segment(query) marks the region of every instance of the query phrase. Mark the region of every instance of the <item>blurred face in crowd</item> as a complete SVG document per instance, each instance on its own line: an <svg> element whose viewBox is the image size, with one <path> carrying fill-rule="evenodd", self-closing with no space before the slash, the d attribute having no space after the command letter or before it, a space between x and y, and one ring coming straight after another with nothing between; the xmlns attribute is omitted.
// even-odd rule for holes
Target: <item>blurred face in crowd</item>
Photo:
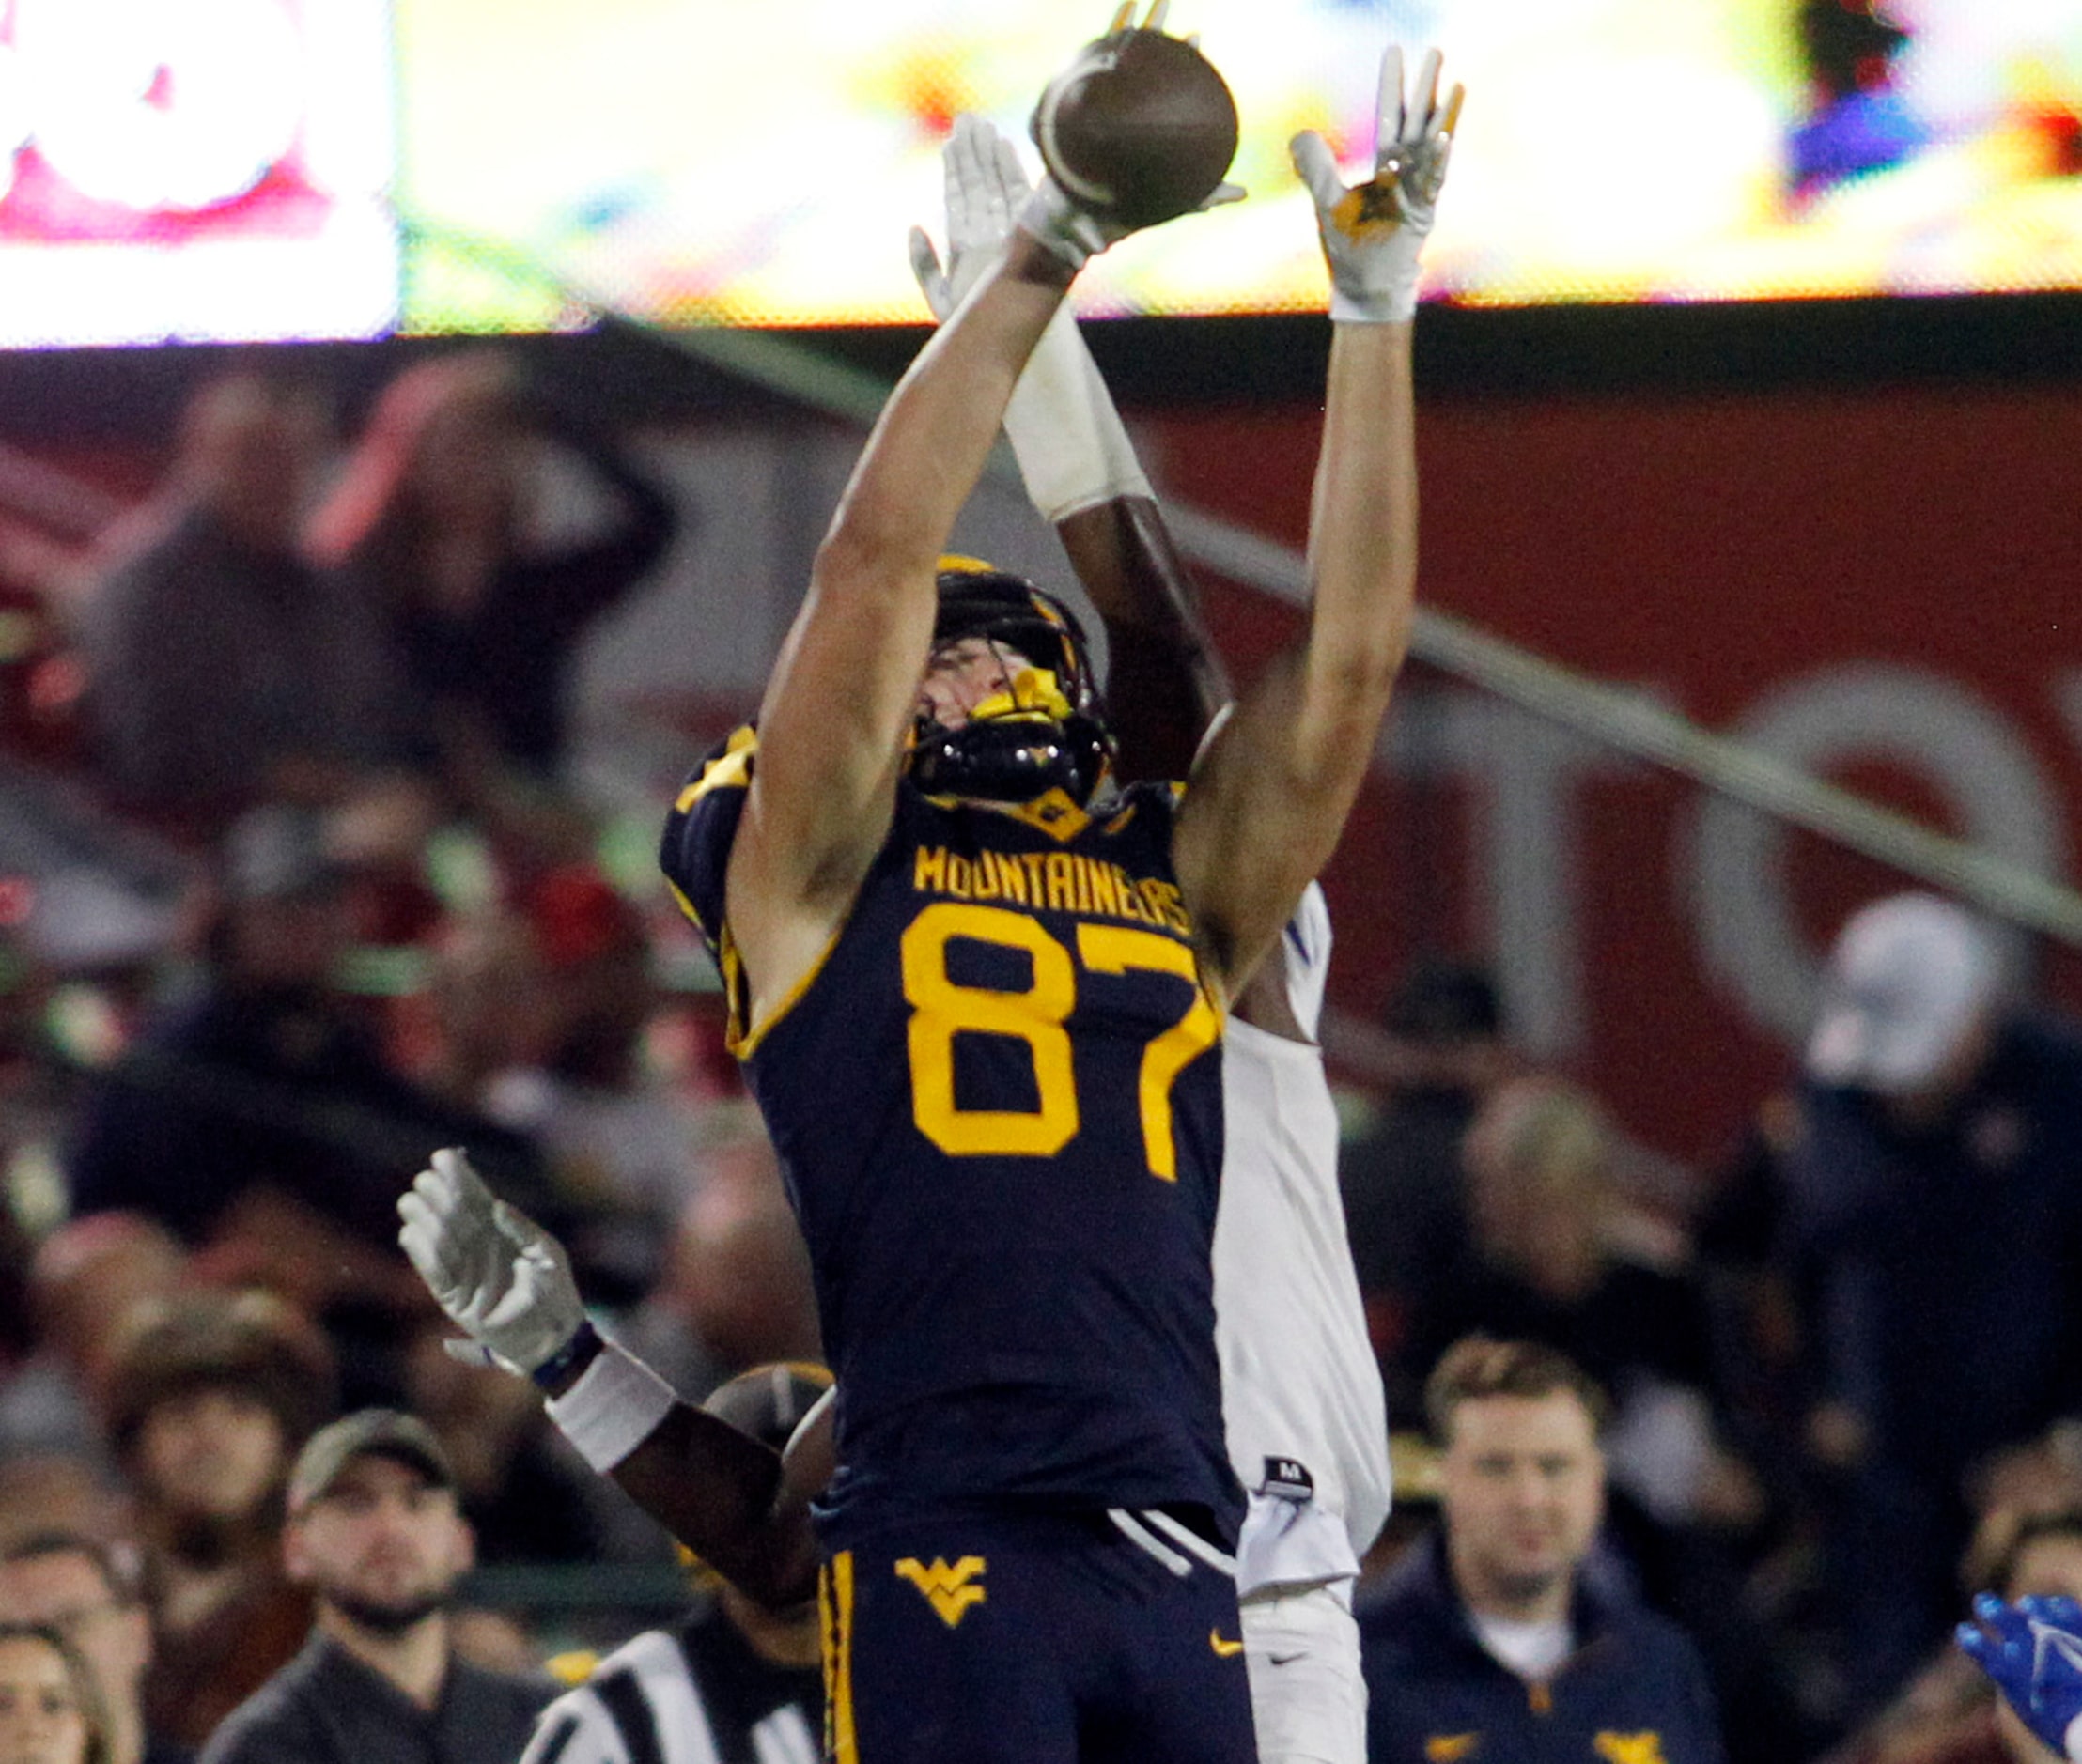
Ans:
<svg viewBox="0 0 2082 1764"><path fill-rule="evenodd" d="M1592 1545L1604 1511L1604 1463L1591 1416L1574 1394L1558 1390L1541 1397L1492 1396L1465 1400L1454 1408L1439 1470L1450 1559L1462 1597L1476 1610L1495 1616L1530 1617L1562 1614L1575 1571Z"/></svg>
<svg viewBox="0 0 2082 1764"><path fill-rule="evenodd" d="M220 383L205 392L188 416L182 463L193 495L241 543L256 551L287 554L296 549L305 495L324 441L320 408L309 395L272 386L258 379L240 377Z"/></svg>
<svg viewBox="0 0 2082 1764"><path fill-rule="evenodd" d="M82 1764L89 1743L88 1722L63 1655L46 1640L20 1635L0 1639L0 1764Z"/></svg>
<svg viewBox="0 0 2082 1764"><path fill-rule="evenodd" d="M489 362L458 380L454 393L433 413L422 430L412 465L412 489L429 526L499 543L506 541L516 521L525 455L525 432L503 386L504 368Z"/></svg>
<svg viewBox="0 0 2082 1764"><path fill-rule="evenodd" d="M1610 1203L1607 1141L1601 1122L1587 1100L1543 1078L1507 1083L1494 1093L1472 1122L1463 1146L1471 1222L1485 1258L1515 1272L1541 1292L1564 1303L1579 1297L1597 1284L1605 1261L1605 1230Z"/></svg>
<svg viewBox="0 0 2082 1764"><path fill-rule="evenodd" d="M454 927L438 952L430 994L448 1075L463 1085L514 1068L540 1064L553 1038L553 1014L549 977L525 921L516 913L503 911L465 920Z"/></svg>
<svg viewBox="0 0 2082 1764"><path fill-rule="evenodd" d="M257 1512L281 1481L287 1469L287 1445L279 1416L257 1397L236 1387L206 1385L166 1398L152 1406L139 1431L135 1454L140 1477L161 1507L201 1519L222 1521L241 1519Z"/></svg>
<svg viewBox="0 0 2082 1764"><path fill-rule="evenodd" d="M101 1213L58 1228L39 1247L32 1271L32 1296L46 1342L70 1364L97 1397L105 1390L112 1351L134 1305L176 1292L186 1276L188 1254L169 1230L139 1215Z"/></svg>
<svg viewBox="0 0 2082 1764"><path fill-rule="evenodd" d="M56 1549L0 1565L0 1621L32 1623L61 1632L85 1662L111 1723L118 1729L140 1730L139 1683L152 1653L149 1619L142 1602L127 1602L105 1576L98 1560L81 1550Z"/></svg>
<svg viewBox="0 0 2082 1764"><path fill-rule="evenodd" d="M398 1634L448 1605L455 1586L474 1561L473 1534L458 1513L454 1491L432 1483L416 1464L369 1451L350 1460L324 1493L306 1503L291 1519L285 1532L285 1559L291 1580L310 1587L322 1602L363 1627L386 1634Z"/></svg>
<svg viewBox="0 0 2082 1764"><path fill-rule="evenodd" d="M729 1367L741 1368L770 1361L816 1357L818 1351L816 1311L805 1247L780 1183L769 1143L761 1136L711 1159L711 1180L682 1213L657 1296L685 1319L710 1352Z"/></svg>

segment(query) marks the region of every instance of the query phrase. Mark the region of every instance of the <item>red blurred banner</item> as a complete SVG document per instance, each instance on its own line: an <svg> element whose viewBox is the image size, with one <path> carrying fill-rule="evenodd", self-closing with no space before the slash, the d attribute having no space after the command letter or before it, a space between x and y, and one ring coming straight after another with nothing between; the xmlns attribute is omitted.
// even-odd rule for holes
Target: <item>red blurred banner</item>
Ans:
<svg viewBox="0 0 2082 1764"><path fill-rule="evenodd" d="M1607 683L1636 686L1673 709L2046 873L2071 878L2082 815L2082 503L2073 486L2082 445L2082 400L2051 388L1820 392L1748 396L1427 402L1421 413L1423 599ZM1672 1154L1709 1162L1725 1153L1757 1102L1793 1075L1819 958L1847 911L1905 879L1462 687L1413 668L1395 716L1385 781L1370 793L1328 879L1341 938L1331 994L1350 1011L1372 1015L1418 949L1489 957L1499 967L1515 1029L1529 1052L1591 1082L1639 1138ZM1317 440L1314 410L1207 412L1152 419L1167 492L1299 543ZM1231 653L1266 654L1292 625L1292 612L1237 590L1216 609ZM2082 1006L2082 967L2072 952L2022 950L2053 997Z"/></svg>

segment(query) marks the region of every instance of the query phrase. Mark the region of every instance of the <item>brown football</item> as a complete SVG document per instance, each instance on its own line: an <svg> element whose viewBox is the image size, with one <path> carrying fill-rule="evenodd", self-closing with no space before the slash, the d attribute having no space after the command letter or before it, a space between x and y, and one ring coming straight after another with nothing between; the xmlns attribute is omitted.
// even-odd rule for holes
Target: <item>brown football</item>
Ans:
<svg viewBox="0 0 2082 1764"><path fill-rule="evenodd" d="M1029 129L1049 174L1080 207L1138 226L1150 225L1198 208L1222 179L1237 148L1238 125L1235 101L1222 77L1194 45L1160 32L1128 28L1090 42L1043 93Z"/></svg>

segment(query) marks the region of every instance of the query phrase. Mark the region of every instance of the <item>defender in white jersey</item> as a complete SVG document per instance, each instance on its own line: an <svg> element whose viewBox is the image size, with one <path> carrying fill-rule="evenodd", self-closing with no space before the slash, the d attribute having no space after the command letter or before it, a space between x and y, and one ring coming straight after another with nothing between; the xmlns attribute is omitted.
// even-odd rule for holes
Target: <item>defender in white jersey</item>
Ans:
<svg viewBox="0 0 2082 1764"><path fill-rule="evenodd" d="M1391 1488L1385 1401L1344 1225L1337 1176L1338 1122L1319 1047L1231 1016L1222 1047L1226 1145L1214 1240L1214 1284L1228 1452L1251 1499L1237 1551L1238 1589L1260 1759L1360 1761L1364 1757L1365 1695L1350 1594L1360 1560L1389 1514ZM1313 1038L1319 1019L1332 934L1321 889L1312 884L1282 941L1286 1001L1295 1025Z"/></svg>

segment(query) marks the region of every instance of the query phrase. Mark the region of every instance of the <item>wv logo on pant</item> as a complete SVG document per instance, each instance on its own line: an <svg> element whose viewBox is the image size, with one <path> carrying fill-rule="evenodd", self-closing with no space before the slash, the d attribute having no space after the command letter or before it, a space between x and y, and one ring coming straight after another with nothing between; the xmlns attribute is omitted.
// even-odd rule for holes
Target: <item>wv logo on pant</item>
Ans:
<svg viewBox="0 0 2082 1764"><path fill-rule="evenodd" d="M986 1571L986 1558L968 1555L950 1567L942 1557L935 1557L928 1567L915 1558L906 1558L894 1563L894 1574L916 1587L949 1629L956 1627L971 1606L986 1601L986 1588L976 1581Z"/></svg>

